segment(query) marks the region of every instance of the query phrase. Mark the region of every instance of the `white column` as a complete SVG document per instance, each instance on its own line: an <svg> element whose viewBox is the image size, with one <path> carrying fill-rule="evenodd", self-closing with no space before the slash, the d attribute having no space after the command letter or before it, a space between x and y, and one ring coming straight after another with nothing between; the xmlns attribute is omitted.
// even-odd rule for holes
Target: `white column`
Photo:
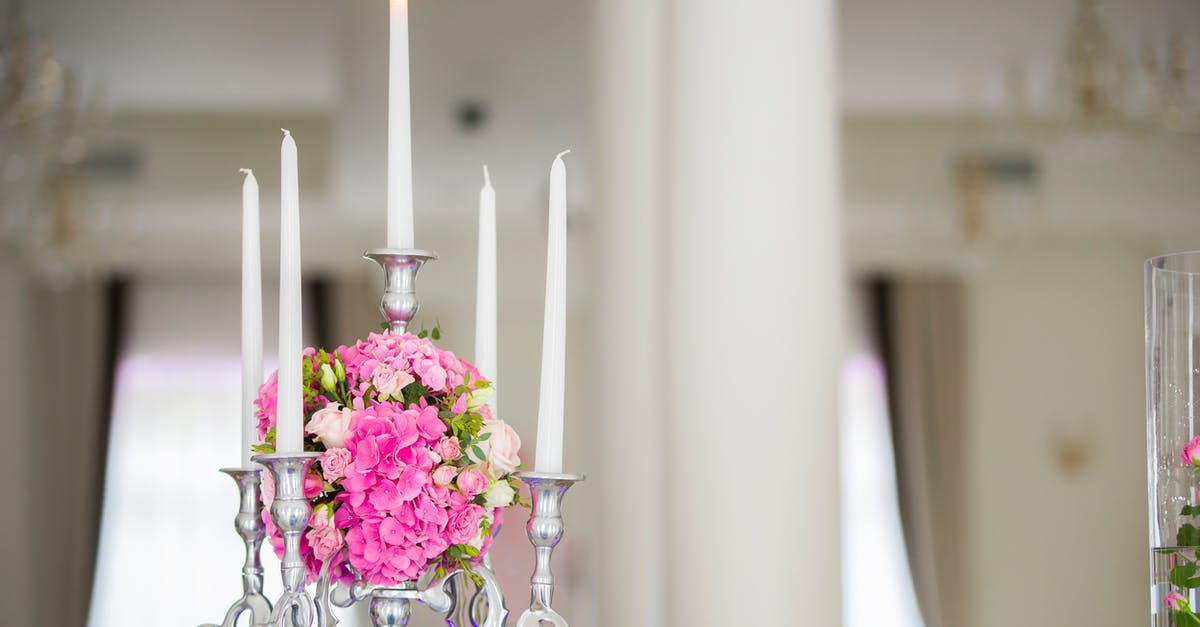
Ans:
<svg viewBox="0 0 1200 627"><path fill-rule="evenodd" d="M622 390L621 394L598 394L593 397L600 404L590 425L597 441L600 471L588 479L597 489L599 522L598 624L631 627L660 627L666 624L664 557L666 553L663 485L668 482L662 447L666 406L662 370L671 363L664 359L665 212L663 204L663 149L665 13L663 0L605 0L592 4L595 46L595 128L597 188L597 246L593 266L598 269L594 342L599 390ZM628 376L632 369L646 376Z"/></svg>
<svg viewBox="0 0 1200 627"><path fill-rule="evenodd" d="M689 0L673 4L668 103L668 273L665 380L669 406L666 457L668 624L693 627L757 624L839 626L840 621L839 521L836 394L841 352L841 294L844 276L839 213L839 160L836 113L834 5L831 0Z"/></svg>

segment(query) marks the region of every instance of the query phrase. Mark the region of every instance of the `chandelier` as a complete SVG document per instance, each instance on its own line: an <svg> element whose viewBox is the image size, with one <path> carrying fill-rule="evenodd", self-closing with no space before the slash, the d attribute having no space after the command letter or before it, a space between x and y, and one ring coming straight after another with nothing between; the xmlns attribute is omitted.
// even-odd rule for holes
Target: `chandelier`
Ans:
<svg viewBox="0 0 1200 627"><path fill-rule="evenodd" d="M1135 56L1120 48L1101 14L1098 0L1077 0L1074 16L1067 29L1056 85L1057 103L1070 119L1091 126L1108 126L1137 123L1147 119L1155 125L1173 131L1188 132L1200 129L1200 103L1195 94L1192 52L1180 32L1170 32L1164 41L1147 40L1141 52L1140 64L1132 62Z"/></svg>
<svg viewBox="0 0 1200 627"><path fill-rule="evenodd" d="M14 3L0 25L0 181L0 245L21 251L33 243L59 248L75 236L77 228L76 212L81 184L80 168L88 148L82 134L86 120L77 77L61 60L52 41L35 33L29 25L19 2Z"/></svg>

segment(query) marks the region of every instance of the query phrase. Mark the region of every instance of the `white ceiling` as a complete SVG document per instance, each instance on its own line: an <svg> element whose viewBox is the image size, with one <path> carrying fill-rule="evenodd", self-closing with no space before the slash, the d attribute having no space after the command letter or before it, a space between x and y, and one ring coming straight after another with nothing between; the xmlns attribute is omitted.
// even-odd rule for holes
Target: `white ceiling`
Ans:
<svg viewBox="0 0 1200 627"><path fill-rule="evenodd" d="M229 110L330 109L341 100L347 72L383 71L386 2L377 0L38 0L28 8L36 24L54 35L64 54L91 80L104 85L108 101L118 110ZM841 0L842 100L852 110L951 110L979 105L979 100L999 97L1005 66L1015 63L1029 68L1033 85L1050 76L1074 10L1076 0ZM415 108L482 90L527 100L519 113L544 122L559 118L552 95L541 92L550 85L560 92L586 87L586 5L582 0L412 0L412 12ZM1119 45L1137 60L1143 41L1171 29L1190 37L1193 50L1200 49L1200 3L1193 0L1100 0L1101 10ZM374 24L360 19L375 12Z"/></svg>
<svg viewBox="0 0 1200 627"><path fill-rule="evenodd" d="M843 106L854 111L949 112L995 108L1005 101L1004 78L1006 68L1015 64L1025 70L1031 98L1045 98L1065 43L1065 36L1075 14L1077 0L842 0L840 38ZM1200 3L1193 0L1099 0L1100 15L1112 33L1115 47L1126 54L1130 63L1139 63L1144 41L1163 41L1170 30L1186 37L1192 52L1194 73L1200 70Z"/></svg>
<svg viewBox="0 0 1200 627"><path fill-rule="evenodd" d="M175 169L112 202L171 222L183 214L226 217L236 229L237 183L225 179L241 166L272 170L279 127L290 117L323 121L299 137L302 160L321 173L306 176L305 207L325 214L325 219L371 224L381 220L385 194L386 0L39 0L28 7L36 27L53 35L66 59L93 83L103 85L109 106L128 123L121 126L154 164ZM590 3L604 0L411 0L416 222L462 225L461 217L474 211L482 162L492 166L502 219L538 225L544 213L547 170L553 154L566 147L577 149L569 160L571 203L578 208L587 199ZM1075 0L844 0L840 2L841 91L844 108L855 113L935 116L995 108L1003 101L1004 68L1015 62L1028 68L1032 91L1049 83L1075 4ZM1120 46L1136 55L1143 39L1174 29L1188 37L1200 70L1200 3L1196 0L1100 0L1101 9ZM467 134L455 125L455 107L467 99L487 104L492 119L482 131ZM269 176L262 178L265 198L276 190ZM146 177L159 175L148 165Z"/></svg>

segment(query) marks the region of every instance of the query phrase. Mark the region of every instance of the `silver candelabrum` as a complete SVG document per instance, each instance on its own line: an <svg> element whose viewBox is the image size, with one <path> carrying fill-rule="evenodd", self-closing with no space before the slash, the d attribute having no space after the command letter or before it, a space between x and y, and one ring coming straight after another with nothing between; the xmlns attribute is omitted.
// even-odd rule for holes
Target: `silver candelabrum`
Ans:
<svg viewBox="0 0 1200 627"><path fill-rule="evenodd" d="M276 493L269 512L285 543L281 566L284 594L272 605L263 595L263 571L259 556L265 533L260 495L260 468L221 469L236 481L241 499L234 526L245 544L246 558L242 571L243 596L230 607L220 627L234 627L242 614L249 613L251 627L336 627L338 621L331 608L348 608L367 601L372 625L378 627L408 625L414 600L436 613L445 615L449 627L505 627L508 615L503 593L491 568L490 555L468 571L454 570L435 577L433 566L420 580L389 586L372 585L356 576L353 585L332 584L328 561L320 569L313 595L305 590L307 571L300 553L300 538L307 528L312 507L303 494L304 477L319 453L277 453L252 457L273 477ZM538 627L546 622L557 627L568 627L567 621L552 608L554 583L551 566L552 552L564 533L561 505L564 494L574 483L584 480L582 476L521 471L515 475L529 486L532 509L526 532L535 550L535 567L531 582L531 604L518 619L517 627ZM362 255L384 269L384 292L380 307L391 332L404 334L419 308L415 287L416 275L425 262L438 259L435 253L414 249L372 249Z"/></svg>

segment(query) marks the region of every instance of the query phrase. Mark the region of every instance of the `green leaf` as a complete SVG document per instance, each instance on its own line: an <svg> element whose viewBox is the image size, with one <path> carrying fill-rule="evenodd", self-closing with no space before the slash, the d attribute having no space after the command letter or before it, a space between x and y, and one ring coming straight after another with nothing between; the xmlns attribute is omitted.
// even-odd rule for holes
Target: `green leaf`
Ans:
<svg viewBox="0 0 1200 627"><path fill-rule="evenodd" d="M471 450L477 460L482 461L486 459L486 456L480 447L476 445L471 446Z"/></svg>
<svg viewBox="0 0 1200 627"><path fill-rule="evenodd" d="M390 326L388 321L384 320L379 323L379 327L382 331L386 331L389 330Z"/></svg>
<svg viewBox="0 0 1200 627"><path fill-rule="evenodd" d="M1200 578L1196 578L1197 568L1197 564L1193 562L1187 562L1175 567L1171 570L1170 577L1172 584L1178 587L1190 589L1200 587Z"/></svg>
<svg viewBox="0 0 1200 627"><path fill-rule="evenodd" d="M404 403L407 405L414 403L428 394L428 390L420 383L415 381L402 388L401 393Z"/></svg>
<svg viewBox="0 0 1200 627"><path fill-rule="evenodd" d="M1185 610L1171 610L1172 622L1176 627L1200 627L1200 618L1189 609Z"/></svg>
<svg viewBox="0 0 1200 627"><path fill-rule="evenodd" d="M1189 523L1184 523L1180 528L1177 534L1177 546L1200 546L1200 529Z"/></svg>
<svg viewBox="0 0 1200 627"><path fill-rule="evenodd" d="M441 339L440 321L438 321L433 328L430 333L432 339L436 341Z"/></svg>
<svg viewBox="0 0 1200 627"><path fill-rule="evenodd" d="M1195 516L1200 515L1200 504L1196 505L1187 505L1182 508L1181 513L1182 516Z"/></svg>
<svg viewBox="0 0 1200 627"><path fill-rule="evenodd" d="M488 432L479 437L478 440L480 442L486 441L491 438L492 433Z"/></svg>

